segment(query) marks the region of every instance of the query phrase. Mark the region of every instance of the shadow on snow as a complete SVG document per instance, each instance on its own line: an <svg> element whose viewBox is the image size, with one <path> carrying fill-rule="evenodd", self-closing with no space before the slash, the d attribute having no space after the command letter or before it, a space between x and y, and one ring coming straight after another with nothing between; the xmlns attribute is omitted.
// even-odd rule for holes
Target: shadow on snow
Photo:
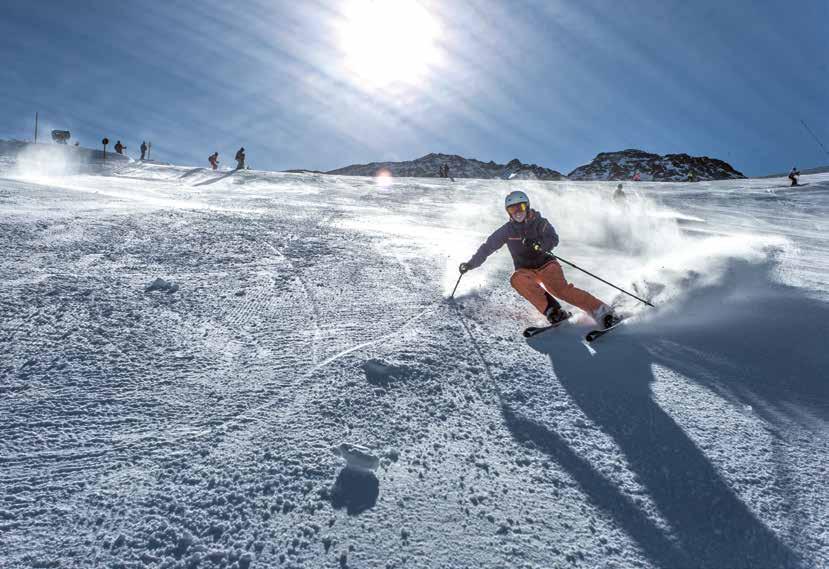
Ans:
<svg viewBox="0 0 829 569"><path fill-rule="evenodd" d="M529 342L534 349L549 355L556 378L589 419L614 440L672 530L668 536L626 494L572 449L565 438L539 420L527 418L502 399L502 413L513 437L548 454L571 475L594 504L608 513L639 545L650 560L661 567L800 567L804 562L748 509L682 428L655 402L651 388L654 363L669 368L734 402L751 404L762 418L773 425L806 418L807 427L827 420L827 390L823 378L829 362L820 331L829 318L828 303L806 297L800 289L770 283L771 264L755 265L740 263L731 268L718 285L699 289L680 304L670 323L661 323L658 316L651 321L627 326L596 344L596 355L591 355L569 334L554 334Z"/></svg>

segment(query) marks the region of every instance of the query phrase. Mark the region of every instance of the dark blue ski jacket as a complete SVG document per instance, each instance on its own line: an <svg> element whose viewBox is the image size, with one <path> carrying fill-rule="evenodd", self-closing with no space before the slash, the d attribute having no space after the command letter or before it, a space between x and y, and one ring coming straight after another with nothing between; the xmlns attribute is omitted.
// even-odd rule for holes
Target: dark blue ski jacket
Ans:
<svg viewBox="0 0 829 569"><path fill-rule="evenodd" d="M538 269L551 259L544 252L552 249L559 244L559 238L553 226L535 210L530 209L524 222L518 223L511 219L493 233L489 237L479 248L468 263L470 269L478 268L492 254L506 244L512 257L515 269L524 268ZM524 239L536 241L541 244L542 251L534 251L523 244Z"/></svg>

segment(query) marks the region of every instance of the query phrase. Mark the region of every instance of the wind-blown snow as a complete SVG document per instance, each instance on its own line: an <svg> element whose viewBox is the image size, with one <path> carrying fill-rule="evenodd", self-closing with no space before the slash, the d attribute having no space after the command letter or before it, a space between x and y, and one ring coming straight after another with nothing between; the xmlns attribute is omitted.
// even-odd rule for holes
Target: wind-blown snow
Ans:
<svg viewBox="0 0 829 569"><path fill-rule="evenodd" d="M829 258L825 245L829 207L829 175L803 176L804 188L787 189L782 179L636 185L623 204L609 199L616 183L409 179L379 186L370 178L240 171L235 173L132 163L112 175L0 178L0 352L0 566L9 567L826 567L829 563L826 323L829 319ZM457 281L457 264L468 259L489 232L504 222L502 195L520 187L560 231L559 255L654 300L656 311L619 299L636 317L589 348L580 341L591 325L586 317L527 343L519 331L541 319L507 284L512 265L505 250L461 280L455 303L446 299ZM610 301L615 291L566 266L571 280ZM345 468L347 460L377 468Z"/></svg>

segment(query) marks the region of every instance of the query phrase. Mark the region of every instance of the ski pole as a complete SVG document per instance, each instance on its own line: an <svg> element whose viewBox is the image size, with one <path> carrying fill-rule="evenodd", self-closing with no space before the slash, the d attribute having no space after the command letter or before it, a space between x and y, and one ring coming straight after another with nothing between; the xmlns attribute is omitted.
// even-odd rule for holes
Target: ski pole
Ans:
<svg viewBox="0 0 829 569"><path fill-rule="evenodd" d="M544 252L550 257L565 263L572 267L577 269L598 280L643 303L649 306L656 308L653 304L617 286L578 266L573 263L562 258L548 251Z"/></svg>
<svg viewBox="0 0 829 569"><path fill-rule="evenodd" d="M455 292L464 273L461 273L451 294L449 298L450 300L453 299Z"/></svg>

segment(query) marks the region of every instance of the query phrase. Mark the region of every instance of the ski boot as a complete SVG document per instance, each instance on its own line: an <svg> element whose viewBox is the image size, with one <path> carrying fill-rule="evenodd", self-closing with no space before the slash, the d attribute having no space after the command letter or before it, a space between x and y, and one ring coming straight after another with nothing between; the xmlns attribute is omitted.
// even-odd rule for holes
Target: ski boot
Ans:
<svg viewBox="0 0 829 569"><path fill-rule="evenodd" d="M545 316L550 323L551 326L557 326L572 316L571 313L563 309L559 306L550 306L545 312Z"/></svg>
<svg viewBox="0 0 829 569"><path fill-rule="evenodd" d="M597 323L601 325L605 329L611 328L623 320L623 318L616 314L610 306L604 305L595 312L593 316Z"/></svg>

